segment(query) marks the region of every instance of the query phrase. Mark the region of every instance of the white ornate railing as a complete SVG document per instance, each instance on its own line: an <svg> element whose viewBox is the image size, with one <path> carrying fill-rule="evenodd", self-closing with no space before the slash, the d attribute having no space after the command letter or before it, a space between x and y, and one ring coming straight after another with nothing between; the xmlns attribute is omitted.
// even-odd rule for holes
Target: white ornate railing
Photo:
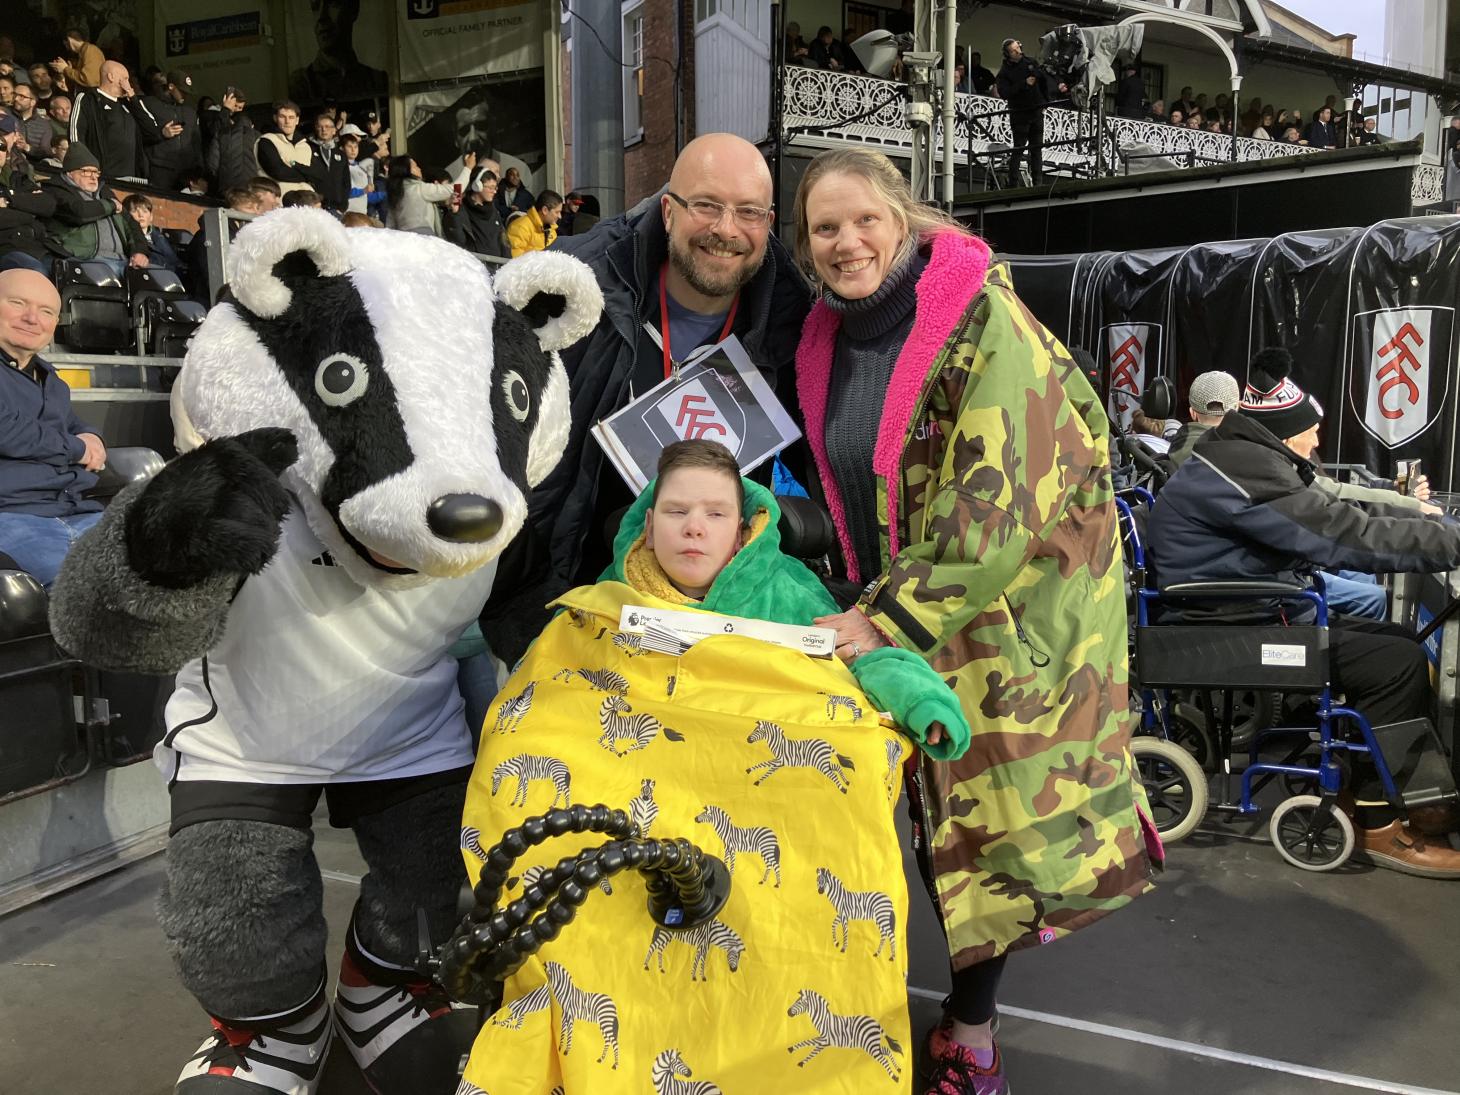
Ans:
<svg viewBox="0 0 1460 1095"><path fill-rule="evenodd" d="M1414 171L1412 185L1412 201L1415 206L1433 205L1444 200L1445 178L1444 168L1436 164L1420 164Z"/></svg>
<svg viewBox="0 0 1460 1095"><path fill-rule="evenodd" d="M805 125L816 126L819 137L876 145L885 149L911 150L913 137L904 120L903 97L897 84L886 80L797 66L783 68L784 124L787 129ZM1197 166L1230 161L1233 141L1230 136L1123 118L1106 119L1106 155L1109 160L1111 139L1122 152L1168 156L1176 167ZM993 97L958 94L955 150L960 163L965 162L971 145L975 153L1010 143L1010 129L1004 101ZM1072 110L1052 107L1045 110L1045 162L1057 165L1088 167L1093 157L1090 145L1060 144L1092 131L1090 117ZM1239 137L1236 142L1239 163L1314 153L1314 148ZM1149 162L1143 157L1132 162L1132 171ZM942 137L939 130L935 143L942 148Z"/></svg>

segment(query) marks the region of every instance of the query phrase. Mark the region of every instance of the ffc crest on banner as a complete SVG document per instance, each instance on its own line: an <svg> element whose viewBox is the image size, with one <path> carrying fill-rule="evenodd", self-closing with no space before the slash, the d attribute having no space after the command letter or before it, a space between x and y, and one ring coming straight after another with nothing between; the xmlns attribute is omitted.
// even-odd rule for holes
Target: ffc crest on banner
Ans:
<svg viewBox="0 0 1460 1095"><path fill-rule="evenodd" d="M1109 381L1109 414L1123 429L1129 425L1133 411L1138 408L1148 375L1148 362L1159 362L1161 325L1142 323L1109 324L1103 329L1106 371Z"/></svg>
<svg viewBox="0 0 1460 1095"><path fill-rule="evenodd" d="M1374 310L1355 314L1350 367L1350 403L1365 431L1392 450L1420 436L1438 419L1448 400L1454 309L1447 307L1406 307Z"/></svg>

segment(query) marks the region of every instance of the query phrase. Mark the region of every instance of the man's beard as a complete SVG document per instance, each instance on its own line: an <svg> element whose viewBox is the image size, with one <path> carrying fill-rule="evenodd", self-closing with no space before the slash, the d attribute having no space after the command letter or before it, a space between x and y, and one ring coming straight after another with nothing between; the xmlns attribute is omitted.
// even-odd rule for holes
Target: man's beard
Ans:
<svg viewBox="0 0 1460 1095"><path fill-rule="evenodd" d="M744 240L728 241L719 239L712 231L691 238L687 246L679 244L671 234L669 240L669 256L674 268L694 291L710 297L727 296L737 291L754 278L764 260L764 252L760 261L742 266L738 272L728 271L720 275L701 269L698 265L700 245L717 242L740 249L740 254L749 254L752 249Z"/></svg>

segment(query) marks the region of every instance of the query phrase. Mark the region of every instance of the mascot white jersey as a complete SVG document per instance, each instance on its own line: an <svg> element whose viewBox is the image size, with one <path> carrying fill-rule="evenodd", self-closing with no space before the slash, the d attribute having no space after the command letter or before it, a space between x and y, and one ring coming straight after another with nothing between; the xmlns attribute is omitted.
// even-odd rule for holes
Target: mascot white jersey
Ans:
<svg viewBox="0 0 1460 1095"><path fill-rule="evenodd" d="M172 836L159 912L181 979L211 1016L213 1030L180 1074L177 1092L314 1093L336 1030L375 1092L449 1095L474 1028L413 966L419 908L435 940L449 935L464 873L456 841L471 753L450 647L480 611L492 587L497 558L524 526L529 491L554 467L568 435L568 383L556 352L593 328L603 303L591 271L570 256L539 253L510 262L492 281L476 258L434 237L372 229L345 229L324 212L296 208L270 213L241 230L235 244L231 298L215 307L189 346L176 402L201 445L121 494L67 560L53 597L53 629L62 646L96 666L178 675L158 759L172 791ZM348 933L333 1005L327 991L321 881L312 852L311 814L323 794L334 825L352 827L368 868Z"/></svg>

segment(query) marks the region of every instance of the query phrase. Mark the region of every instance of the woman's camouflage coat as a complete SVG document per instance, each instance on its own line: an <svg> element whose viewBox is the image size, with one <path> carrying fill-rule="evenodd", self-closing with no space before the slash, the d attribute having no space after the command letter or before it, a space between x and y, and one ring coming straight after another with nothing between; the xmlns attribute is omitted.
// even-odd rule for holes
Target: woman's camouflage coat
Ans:
<svg viewBox="0 0 1460 1095"><path fill-rule="evenodd" d="M915 321L889 384L874 458L885 569L879 576L857 575L838 489L829 474L823 424L839 319L821 302L808 319L798 355L798 387L810 441L852 578L871 582L861 601L872 623L899 645L921 652L958 693L973 728L973 745L962 760L949 764L925 762L922 773L936 884L954 966L959 969L1012 949L1050 941L1092 922L1147 890L1159 842L1151 831L1149 852L1136 802L1144 804L1129 753L1127 636L1121 559L1107 453L1107 420L1097 395L1066 351L1025 308L981 241L954 232L937 236L918 286Z"/></svg>

